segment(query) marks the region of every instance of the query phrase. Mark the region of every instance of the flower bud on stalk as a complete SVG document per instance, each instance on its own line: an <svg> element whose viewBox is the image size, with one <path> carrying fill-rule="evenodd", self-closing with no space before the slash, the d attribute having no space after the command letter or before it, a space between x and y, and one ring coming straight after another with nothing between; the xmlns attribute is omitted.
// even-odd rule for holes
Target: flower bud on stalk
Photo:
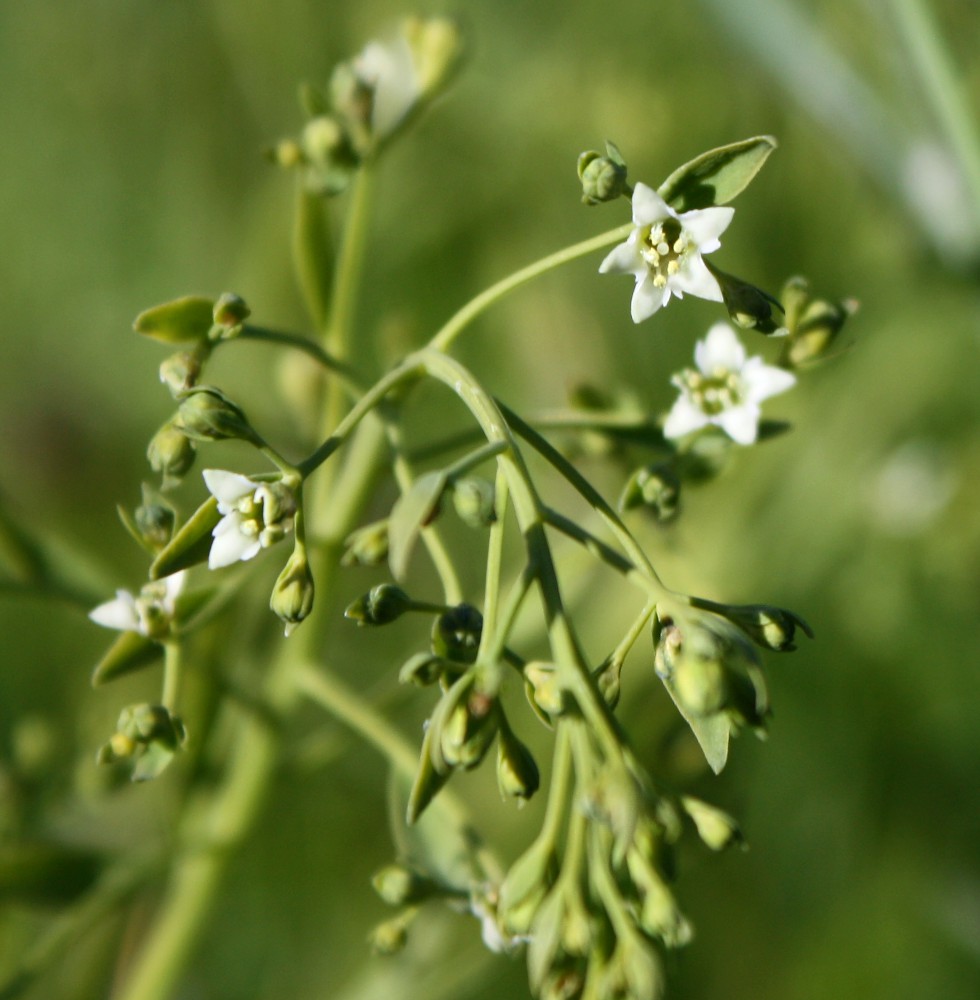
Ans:
<svg viewBox="0 0 980 1000"><path fill-rule="evenodd" d="M243 411L215 386L194 386L181 395L179 408L174 423L177 428L193 440L210 441L230 439L241 439L256 445L263 443L251 426Z"/></svg>
<svg viewBox="0 0 980 1000"><path fill-rule="evenodd" d="M271 610L284 622L286 636L290 636L297 626L309 616L313 607L315 587L306 552L305 547L297 545L283 570L276 581L270 601Z"/></svg>
<svg viewBox="0 0 980 1000"><path fill-rule="evenodd" d="M158 431L151 440L147 449L147 458L152 469L162 477L161 488L168 489L179 483L192 466L196 456L196 446L174 421L168 421Z"/></svg>
<svg viewBox="0 0 980 1000"><path fill-rule="evenodd" d="M413 601L401 588L393 584L379 584L345 608L344 616L360 626L377 626L389 624L411 609Z"/></svg>

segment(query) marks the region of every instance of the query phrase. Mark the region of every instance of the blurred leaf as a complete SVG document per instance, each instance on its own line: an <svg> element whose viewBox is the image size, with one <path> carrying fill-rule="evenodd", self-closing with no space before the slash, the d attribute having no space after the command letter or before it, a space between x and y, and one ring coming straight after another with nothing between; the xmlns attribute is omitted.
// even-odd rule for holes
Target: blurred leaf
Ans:
<svg viewBox="0 0 980 1000"><path fill-rule="evenodd" d="M199 296L187 296L148 309L139 314L134 322L134 329L140 333L162 342L170 344L206 339L213 324L214 300Z"/></svg>
<svg viewBox="0 0 980 1000"><path fill-rule="evenodd" d="M99 874L101 867L101 859L91 852L56 844L42 843L5 843L0 846L0 899L32 903L64 903L78 896L88 888Z"/></svg>
<svg viewBox="0 0 980 1000"><path fill-rule="evenodd" d="M389 565L396 579L404 579L412 550L423 527L432 521L438 512L441 498L447 484L447 476L444 470L424 474L415 481L407 492L397 500L392 509L388 527Z"/></svg>
<svg viewBox="0 0 980 1000"><path fill-rule="evenodd" d="M216 499L212 496L202 504L186 523L179 529L170 542L159 554L150 567L149 575L151 580L157 580L206 560L210 551L213 530L221 519Z"/></svg>
<svg viewBox="0 0 980 1000"><path fill-rule="evenodd" d="M159 643L153 641L137 632L128 631L120 634L93 670L91 681L93 686L99 686L126 674L135 672L155 662L162 654L162 648Z"/></svg>
<svg viewBox="0 0 980 1000"><path fill-rule="evenodd" d="M659 187L658 193L671 207L680 212L726 204L735 198L754 178L776 146L776 140L768 136L760 136L714 149L702 154L674 171Z"/></svg>

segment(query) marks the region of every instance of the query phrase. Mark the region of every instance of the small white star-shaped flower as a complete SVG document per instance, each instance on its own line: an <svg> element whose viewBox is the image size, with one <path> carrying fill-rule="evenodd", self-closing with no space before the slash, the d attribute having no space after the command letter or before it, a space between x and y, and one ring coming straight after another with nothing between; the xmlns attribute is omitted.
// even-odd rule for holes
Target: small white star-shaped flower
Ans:
<svg viewBox="0 0 980 1000"><path fill-rule="evenodd" d="M209 568L216 569L253 558L262 549L281 539L291 529L295 510L295 502L290 491L280 484L263 483L230 471L209 469L202 472L208 489L218 502L218 510L223 516L212 532L214 540L209 553Z"/></svg>
<svg viewBox="0 0 980 1000"><path fill-rule="evenodd" d="M385 42L371 41L353 61L353 68L358 79L372 90L371 127L376 137L383 137L391 133L408 113L421 96L421 86L411 48L407 39L400 34Z"/></svg>
<svg viewBox="0 0 980 1000"><path fill-rule="evenodd" d="M123 589L117 590L115 598L98 606L89 613L89 618L101 626L122 631L133 631L149 638L161 638L168 632L174 615L176 599L184 586L185 574L182 570L162 580L145 584L138 595Z"/></svg>
<svg viewBox="0 0 980 1000"><path fill-rule="evenodd" d="M698 342L695 348L696 371L688 368L673 377L672 382L680 391L680 395L669 412L664 427L664 436L675 439L710 425L719 426L734 442L749 446L756 441L761 413L761 402L792 387L797 379L789 372L780 368L767 365L760 356L747 357L745 349L730 326L719 322L711 327L705 339Z"/></svg>
<svg viewBox="0 0 980 1000"><path fill-rule="evenodd" d="M600 264L599 273L633 274L636 282L631 304L631 317L636 324L652 315L668 303L672 295L682 299L684 293L714 301L723 301L720 285L703 261L702 256L720 247L720 236L728 226L734 213L733 207L721 206L676 213L656 191L641 183L636 183L632 198L634 228L626 241L613 249Z"/></svg>

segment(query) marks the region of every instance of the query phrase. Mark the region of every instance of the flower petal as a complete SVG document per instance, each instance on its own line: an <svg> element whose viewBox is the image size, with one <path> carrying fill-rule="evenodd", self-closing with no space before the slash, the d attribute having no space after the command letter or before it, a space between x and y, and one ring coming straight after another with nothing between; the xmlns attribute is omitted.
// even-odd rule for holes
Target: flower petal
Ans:
<svg viewBox="0 0 980 1000"><path fill-rule="evenodd" d="M709 424L710 419L686 394L682 394L675 402L666 419L663 430L664 436L673 439L678 439Z"/></svg>
<svg viewBox="0 0 980 1000"><path fill-rule="evenodd" d="M734 372L741 372L746 362L746 350L731 327L722 321L713 325L704 339L697 342L695 349L695 363L703 374L710 375L719 370Z"/></svg>
<svg viewBox="0 0 980 1000"><path fill-rule="evenodd" d="M208 563L210 569L216 569L228 566L239 560L245 561L254 557L261 550L261 542L256 538L247 536L238 531L225 531L221 535L216 534L211 546Z"/></svg>
<svg viewBox="0 0 980 1000"><path fill-rule="evenodd" d="M636 229L625 242L614 247L601 263L599 269L599 273L610 273L614 274L625 273L636 274L646 268L637 248L638 238Z"/></svg>
<svg viewBox="0 0 980 1000"><path fill-rule="evenodd" d="M633 223L638 226L645 226L672 217L677 218L676 214L655 190L640 182L635 185L632 197Z"/></svg>
<svg viewBox="0 0 980 1000"><path fill-rule="evenodd" d="M638 324L655 313L669 301L671 292L669 288L664 289L657 287L648 273L638 278L631 301L631 315L633 322Z"/></svg>
<svg viewBox="0 0 980 1000"><path fill-rule="evenodd" d="M757 356L748 360L743 367L741 375L746 399L753 402L758 402L785 391L795 385L796 379L792 373L778 367L765 365L762 358Z"/></svg>
<svg viewBox="0 0 980 1000"><path fill-rule="evenodd" d="M225 470L205 469L202 474L209 492L222 504L233 504L238 500L255 490L257 484L245 476Z"/></svg>
<svg viewBox="0 0 980 1000"><path fill-rule="evenodd" d="M699 249L701 253L710 253L720 246L719 236L727 229L734 215L734 208L727 206L720 206L683 213L678 217L686 233Z"/></svg>
<svg viewBox="0 0 980 1000"><path fill-rule="evenodd" d="M750 445L754 443L757 436L759 419L761 414L760 407L754 403L747 403L724 410L712 420L737 443L743 445Z"/></svg>
<svg viewBox="0 0 980 1000"><path fill-rule="evenodd" d="M686 258L682 267L678 272L670 277L669 284L675 294L686 293L711 301L723 301L722 291L718 282L708 269L699 255L689 254Z"/></svg>
<svg viewBox="0 0 980 1000"><path fill-rule="evenodd" d="M355 60L355 72L367 84L373 88L372 115L372 127L376 135L382 136L389 134L405 116L417 100L421 91L410 45L404 37L400 35L387 42L370 42Z"/></svg>
<svg viewBox="0 0 980 1000"><path fill-rule="evenodd" d="M117 590L115 598L98 606L90 612L88 617L93 621L101 626L122 631L140 631L140 620L136 609L135 598L131 593L125 590Z"/></svg>

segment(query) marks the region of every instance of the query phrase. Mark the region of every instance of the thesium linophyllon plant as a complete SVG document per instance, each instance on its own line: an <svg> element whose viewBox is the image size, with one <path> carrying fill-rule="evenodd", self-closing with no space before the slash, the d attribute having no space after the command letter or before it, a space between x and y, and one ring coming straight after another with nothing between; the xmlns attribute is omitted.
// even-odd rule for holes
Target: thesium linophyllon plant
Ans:
<svg viewBox="0 0 980 1000"><path fill-rule="evenodd" d="M156 483L143 483L141 504L121 511L124 525L148 556L147 580L93 608L91 620L119 633L94 670L96 686L163 662L160 698L125 707L97 757L140 780L184 781L186 798L172 856L111 871L122 899L144 881L161 877L167 889L122 972L121 1000L169 997L212 905L233 848L248 836L276 770L290 723L307 703L321 707L388 758L401 830L393 862L375 875L375 889L396 913L371 932L375 948L399 950L428 906L442 902L475 917L490 950L525 952L530 988L535 997L651 1000L664 990L663 954L690 941L693 927L680 906L674 849L691 834L716 851L742 842L735 819L663 780L656 760L641 756L617 712L625 661L653 670L715 773L724 768L734 733L766 731L769 704L760 651L787 652L811 629L798 614L770 604L727 604L671 590L634 528L640 518L666 524L680 516L684 491L706 487L742 450L790 429L762 412L807 369L827 356L853 306L813 297L804 278L792 277L773 295L719 268L726 234L739 223L732 202L757 176L776 144L764 135L712 149L679 167L657 186L629 179L625 159L612 143L577 160L583 202L612 214L617 227L544 257L480 293L407 354L370 369L384 349L356 320L374 175L459 66L461 39L450 21L410 19L392 36L337 67L327 87L302 90L307 120L298 138L280 141L271 158L297 175L297 266L313 329L307 336L255 321L242 296L187 296L146 310L136 318L136 331L176 350L159 368L174 410L147 447ZM586 255L595 257L597 274L633 277L630 317L654 330L663 309L683 310L687 295L718 303L720 318L698 337L690 366L663 378L678 394L664 413L641 412L599 392L583 393L559 416L516 412L453 353L479 316L517 288ZM405 616L422 616L430 625L429 640L392 665L391 678L415 688L430 709L421 735L397 732L370 698L349 688L329 644L339 599L351 624L397 629ZM290 404L310 430L307 451L288 456L254 426L233 387L211 382L211 361L245 341L259 341L319 365L319 378L290 387ZM189 672L206 672L210 633L253 615L254 568L270 560L282 567L269 595L269 623L286 633L266 646L263 688L245 695L228 684L208 712L189 712L181 698ZM501 798L518 806L538 794L548 800L540 828L527 831L523 853L504 864L481 838L480 820L457 794L458 774L493 765ZM569 592L564 560L571 549L627 582L636 598L616 643L600 651ZM408 447L403 412L422 385L439 386L458 402L459 433ZM618 503L607 500L577 464L581 443L599 437L614 464L628 458ZM235 738L207 773L180 765L227 731L225 715L234 716ZM231 440L252 453L236 468L216 468L206 454L211 443ZM348 567L387 567L384 578L361 594ZM583 505L566 514L549 498L558 479ZM184 512L171 497L195 482L199 506ZM455 518L474 529L465 545L443 528ZM335 242L327 223L343 204L343 237ZM388 479L396 497L379 519L376 507ZM479 587L468 583L475 560L485 567ZM435 575L418 571L423 548ZM414 831L426 815L425 842Z"/></svg>

